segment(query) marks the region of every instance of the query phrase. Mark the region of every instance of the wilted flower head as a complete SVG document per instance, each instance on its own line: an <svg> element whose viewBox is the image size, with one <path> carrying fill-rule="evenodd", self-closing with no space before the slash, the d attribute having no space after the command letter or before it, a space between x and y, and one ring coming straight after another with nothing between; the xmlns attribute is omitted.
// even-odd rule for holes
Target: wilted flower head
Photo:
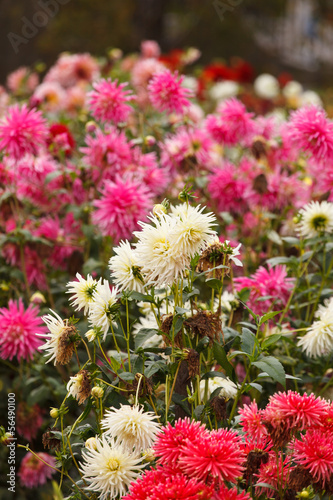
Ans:
<svg viewBox="0 0 333 500"><path fill-rule="evenodd" d="M87 370L80 370L78 374L74 376L72 376L67 384L67 390L71 396L77 399L78 403L81 404L90 396L91 392L90 375Z"/></svg>
<svg viewBox="0 0 333 500"><path fill-rule="evenodd" d="M39 334L37 335L47 339L46 342L38 349L47 351L45 356L52 356L45 362L47 363L54 360L54 364L67 364L71 359L77 344L79 340L76 327L73 325L69 324L68 320L63 321L56 312L50 310L54 316L50 314L42 317L42 319L49 329L49 333L45 334Z"/></svg>

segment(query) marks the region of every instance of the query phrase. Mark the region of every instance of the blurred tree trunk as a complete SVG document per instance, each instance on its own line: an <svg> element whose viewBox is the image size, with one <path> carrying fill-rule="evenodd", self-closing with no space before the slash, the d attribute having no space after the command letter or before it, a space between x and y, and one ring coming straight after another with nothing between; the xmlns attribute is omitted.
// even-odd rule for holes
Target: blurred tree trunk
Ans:
<svg viewBox="0 0 333 500"><path fill-rule="evenodd" d="M137 38L139 42L146 39L155 40L161 44L163 44L164 37L163 28L163 19L170 1L168 0L137 0L136 5L136 9L134 17L134 24Z"/></svg>

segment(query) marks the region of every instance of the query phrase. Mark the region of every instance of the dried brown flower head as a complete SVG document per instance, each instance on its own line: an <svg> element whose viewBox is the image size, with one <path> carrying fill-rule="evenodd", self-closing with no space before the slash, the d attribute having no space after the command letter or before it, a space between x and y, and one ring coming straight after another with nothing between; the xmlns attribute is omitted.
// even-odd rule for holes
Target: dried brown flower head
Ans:
<svg viewBox="0 0 333 500"><path fill-rule="evenodd" d="M73 325L67 324L61 335L58 340L58 347L56 355L56 363L63 365L68 364L70 361L76 348L80 342L80 338L78 334L77 328Z"/></svg>
<svg viewBox="0 0 333 500"><path fill-rule="evenodd" d="M199 310L197 314L185 320L184 325L192 331L194 335L198 335L201 339L206 336L210 339L210 345L212 345L214 340L218 340L221 332L223 335L222 329L222 325L219 312L213 313L209 311L205 311Z"/></svg>

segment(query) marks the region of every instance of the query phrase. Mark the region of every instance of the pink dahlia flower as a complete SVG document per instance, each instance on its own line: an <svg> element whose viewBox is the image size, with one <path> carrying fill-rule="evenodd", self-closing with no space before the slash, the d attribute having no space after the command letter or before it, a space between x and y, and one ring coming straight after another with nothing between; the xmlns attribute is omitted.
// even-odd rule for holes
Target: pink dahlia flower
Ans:
<svg viewBox="0 0 333 500"><path fill-rule="evenodd" d="M248 304L251 309L257 314L265 314L269 309L276 310L282 309L287 303L293 284L293 279L287 277L286 266L276 266L273 268L264 269L261 265L252 277L241 277L235 278L235 287L237 291L246 288L250 288L250 294ZM268 298L264 301L260 301L257 299L268 296L272 298Z"/></svg>
<svg viewBox="0 0 333 500"><path fill-rule="evenodd" d="M263 411L258 409L256 401L254 401L248 405L244 405L244 408L239 409L240 419L240 423L246 435L252 440L260 440L268 435L267 430L262 422L262 415Z"/></svg>
<svg viewBox="0 0 333 500"><path fill-rule="evenodd" d="M224 485L222 485L218 492L217 492L212 496L212 500L250 500L251 497L249 493L244 492L244 491L239 493L236 488L233 488L229 489Z"/></svg>
<svg viewBox="0 0 333 500"><path fill-rule="evenodd" d="M122 239L131 239L133 231L139 228L138 221L144 221L152 204L152 199L147 187L137 180L129 178L122 179L118 176L114 182L110 181L106 181L101 191L102 197L94 203L96 210L93 214L93 221L99 228L103 235L108 235L113 237L116 244Z"/></svg>
<svg viewBox="0 0 333 500"><path fill-rule="evenodd" d="M148 86L149 96L151 102L155 108L159 111L175 112L182 115L190 105L188 98L194 96L191 90L182 86L184 76L179 76L177 70L174 74L167 70L166 71L157 73L153 76Z"/></svg>
<svg viewBox="0 0 333 500"><path fill-rule="evenodd" d="M236 479L243 473L243 464L245 456L240 436L236 432L225 429L220 429L216 431L211 431L209 435L203 435L193 441L187 439L180 449L179 465L182 471L187 475L205 481L215 478L221 484L225 481L236 482Z"/></svg>
<svg viewBox="0 0 333 500"><path fill-rule="evenodd" d="M209 433L205 426L199 422L194 422L187 417L184 419L178 419L172 427L170 423L161 429L161 432L157 435L153 450L158 459L158 463L175 467L179 464L179 458L181 454L182 445L186 445L187 439L191 442L195 440L200 439L205 436L209 436Z"/></svg>
<svg viewBox="0 0 333 500"><path fill-rule="evenodd" d="M281 425L287 429L305 430L321 423L329 408L329 404L324 400L312 394L309 395L305 394L302 395L297 392L289 391L287 392L279 392L271 396L268 404L263 412L263 420L275 428Z"/></svg>
<svg viewBox="0 0 333 500"><path fill-rule="evenodd" d="M12 360L15 355L19 362L21 359L30 360L33 358L33 354L42 343L37 334L42 334L46 332L46 328L42 324L41 318L38 315L38 309L30 305L26 310L21 299L19 299L18 303L10 300L7 308L0 308L0 355L2 359L7 359Z"/></svg>
<svg viewBox="0 0 333 500"><path fill-rule="evenodd" d="M29 109L25 103L20 109L19 104L15 104L8 109L7 113L0 122L0 150L1 150L19 160L25 153L37 154L39 147L45 144L45 140L47 136L48 132L45 121L42 116L40 111Z"/></svg>
<svg viewBox="0 0 333 500"><path fill-rule="evenodd" d="M116 124L126 121L132 109L128 103L135 98L129 90L125 90L127 83L118 84L117 80L113 81L110 79L102 79L95 83L93 85L94 90L87 94L88 100L88 107L93 117L97 120L104 122L112 121Z"/></svg>
<svg viewBox="0 0 333 500"><path fill-rule="evenodd" d="M258 474L256 474L257 478L257 483L265 483L269 485L278 490L280 484L284 489L291 470L289 460L289 456L284 460L282 460L280 455L278 459L274 452L270 456L268 463L261 465L260 469ZM256 487L255 491L257 496L258 497L263 494L267 495L268 493L272 494L272 490L264 487Z"/></svg>
<svg viewBox="0 0 333 500"><path fill-rule="evenodd" d="M288 134L289 138L294 145L313 156L315 160L325 162L333 159L333 122L328 119L324 110L314 105L312 105L300 109L292 113L288 126Z"/></svg>
<svg viewBox="0 0 333 500"><path fill-rule="evenodd" d="M211 500L213 492L212 487L205 484L205 483L194 478L189 478L182 474L172 471L168 471L162 468L158 468L146 472L135 482L131 484L129 494L125 496L122 500L145 500L149 497L149 500Z"/></svg>
<svg viewBox="0 0 333 500"><path fill-rule="evenodd" d="M294 452L295 460L301 464L304 468L308 469L314 480L321 483L322 488L325 488L325 483L330 481L333 473L333 434L330 432L323 432L319 430L310 430L303 436L299 440L295 440L294 447Z"/></svg>
<svg viewBox="0 0 333 500"><path fill-rule="evenodd" d="M212 198L216 203L219 211L230 211L237 214L242 213L247 210L246 192L247 190L248 181L240 176L239 170L236 166L229 162L224 162L222 167L218 167L213 170L212 175L209 176L208 186L208 190Z"/></svg>
<svg viewBox="0 0 333 500"><path fill-rule="evenodd" d="M21 485L26 488L35 488L44 484L49 480L56 471L44 463L45 462L50 465L50 466L55 467L56 462L55 458L46 453L40 452L36 454L43 462L30 452L25 455L22 461L20 467L18 474L20 481Z"/></svg>
<svg viewBox="0 0 333 500"><path fill-rule="evenodd" d="M97 61L88 53L78 54L69 54L65 53L60 56L55 65L50 68L44 79L45 82L56 82L65 88L72 87L79 83L91 82L97 79L99 75L99 69Z"/></svg>
<svg viewBox="0 0 333 500"><path fill-rule="evenodd" d="M28 406L26 402L20 402L17 408L17 419L16 423L17 431L25 440L30 441L35 438L43 423L42 411L40 407L36 404L32 406Z"/></svg>
<svg viewBox="0 0 333 500"><path fill-rule="evenodd" d="M157 42L153 40L145 40L141 42L141 52L143 57L146 58L157 58L161 55L161 50Z"/></svg>
<svg viewBox="0 0 333 500"><path fill-rule="evenodd" d="M254 113L248 113L243 103L234 98L232 98L223 102L219 107L217 111L218 115L209 115L206 120L206 128L215 141L219 142L228 146L232 146L238 143L244 143L255 131L255 123L252 119Z"/></svg>

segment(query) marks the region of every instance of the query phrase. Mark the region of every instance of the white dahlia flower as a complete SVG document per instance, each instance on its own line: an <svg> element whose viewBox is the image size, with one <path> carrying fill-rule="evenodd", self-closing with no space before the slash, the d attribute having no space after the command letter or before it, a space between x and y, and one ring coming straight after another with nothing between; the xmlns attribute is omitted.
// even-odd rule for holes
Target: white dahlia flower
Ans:
<svg viewBox="0 0 333 500"><path fill-rule="evenodd" d="M120 241L119 246L114 248L116 255L110 258L109 263L109 267L111 271L111 276L114 282L118 285L120 290L125 290L142 292L144 283L141 273L138 258L135 251L131 247L128 241Z"/></svg>
<svg viewBox="0 0 333 500"><path fill-rule="evenodd" d="M280 89L279 83L277 79L273 75L267 74L262 74L258 76L254 82L254 90L257 95L261 98L266 99L273 99L279 95Z"/></svg>
<svg viewBox="0 0 333 500"><path fill-rule="evenodd" d="M307 355L314 358L329 354L333 351L333 310L332 306L325 308L321 305L320 312L320 319L314 322L303 337L299 338L298 344Z"/></svg>
<svg viewBox="0 0 333 500"><path fill-rule="evenodd" d="M212 393L217 389L220 388L219 396L228 399L234 398L237 394L237 385L228 378L217 377L213 377L208 379L208 386L207 397L209 398ZM201 400L205 400L204 399L206 384L206 380L200 380L200 394Z"/></svg>
<svg viewBox="0 0 333 500"><path fill-rule="evenodd" d="M93 301L93 294L96 289L97 285L97 281L93 279L88 273L86 281L78 272L76 275L78 281L72 281L67 283L68 289L66 293L74 294L70 298L70 305L78 311L84 308L84 314L86 314L89 310L90 305Z"/></svg>
<svg viewBox="0 0 333 500"><path fill-rule="evenodd" d="M104 280L103 283L98 283L97 287L94 293L94 300L90 306L89 315L89 322L94 327L101 328L104 335L103 338L105 340L107 334L117 308L117 300L118 288L114 287L111 291L108 280Z"/></svg>
<svg viewBox="0 0 333 500"><path fill-rule="evenodd" d="M302 237L309 238L314 237L326 233L333 233L333 203L325 201L321 202L316 201L312 201L299 211L300 222L297 225L297 231Z"/></svg>

